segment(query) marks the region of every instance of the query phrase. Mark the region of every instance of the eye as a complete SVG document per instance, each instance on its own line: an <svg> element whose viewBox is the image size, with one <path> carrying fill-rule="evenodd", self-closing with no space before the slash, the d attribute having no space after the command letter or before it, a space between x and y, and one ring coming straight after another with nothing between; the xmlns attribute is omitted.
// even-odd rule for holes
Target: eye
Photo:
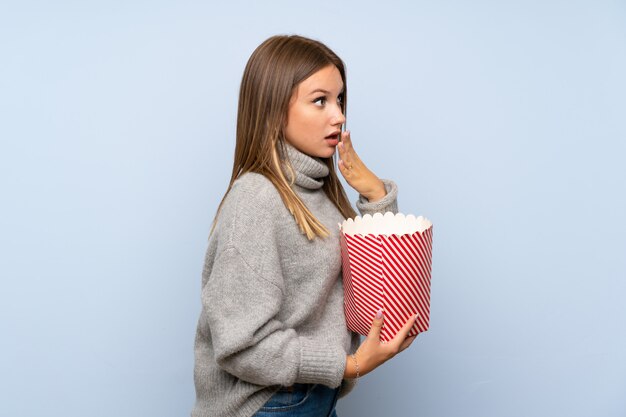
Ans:
<svg viewBox="0 0 626 417"><path fill-rule="evenodd" d="M323 106L327 99L327 97L325 96L321 96L313 100L313 103L317 103L318 101L322 100L322 104ZM338 104L343 104L343 94L342 94L338 96Z"/></svg>
<svg viewBox="0 0 626 417"><path fill-rule="evenodd" d="M313 100L313 103L315 103L321 100L322 100L324 104L325 103L327 99L326 96L321 96Z"/></svg>

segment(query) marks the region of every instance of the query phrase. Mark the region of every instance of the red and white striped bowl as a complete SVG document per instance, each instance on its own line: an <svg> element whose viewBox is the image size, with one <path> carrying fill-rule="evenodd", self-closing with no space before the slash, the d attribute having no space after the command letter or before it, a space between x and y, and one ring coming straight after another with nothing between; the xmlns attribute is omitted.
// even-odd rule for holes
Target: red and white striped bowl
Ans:
<svg viewBox="0 0 626 417"><path fill-rule="evenodd" d="M431 268L432 264L432 223L426 218L388 212L348 219L339 225L340 233L344 290L344 310L349 329L363 335L368 335L375 313L381 308L386 312L380 340L385 341L391 340L403 326L409 317L419 312L419 317L408 336L413 336L428 329L429 325Z"/></svg>

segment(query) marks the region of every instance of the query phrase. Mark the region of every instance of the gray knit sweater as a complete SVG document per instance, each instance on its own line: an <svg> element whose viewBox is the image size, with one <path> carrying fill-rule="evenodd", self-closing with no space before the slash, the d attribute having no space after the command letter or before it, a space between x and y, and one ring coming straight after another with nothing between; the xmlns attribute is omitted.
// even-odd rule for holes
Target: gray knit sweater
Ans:
<svg viewBox="0 0 626 417"><path fill-rule="evenodd" d="M312 383L341 388L339 396L344 396L353 388L354 380L343 380L346 355L356 350L360 342L359 336L347 330L343 308L343 293L338 223L345 220L322 190L323 180L329 173L326 165L319 159L310 157L287 145L287 154L296 172L294 189L306 205L331 233L328 238L309 241L301 232L272 183L260 174L246 173L236 180L225 199L207 249L203 271L201 292L202 308L196 332L194 373L196 400L192 417L248 417L257 412L279 387L300 383ZM393 181L383 180L388 194L381 200L372 203L360 195L356 205L361 214L391 211L397 213L397 187Z"/></svg>

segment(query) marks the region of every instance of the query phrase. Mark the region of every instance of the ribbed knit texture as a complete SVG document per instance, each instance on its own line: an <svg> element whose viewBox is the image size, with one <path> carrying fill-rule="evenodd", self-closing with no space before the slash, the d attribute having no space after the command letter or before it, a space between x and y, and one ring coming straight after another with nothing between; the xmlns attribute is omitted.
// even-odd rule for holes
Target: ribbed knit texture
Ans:
<svg viewBox="0 0 626 417"><path fill-rule="evenodd" d="M289 386L295 383L312 383L341 388L339 396L345 396L354 387L354 380L343 380L346 355L355 351L360 342L359 336L347 330L343 308L343 292L338 224L345 219L320 188L329 172L323 161L304 154L287 144L286 153L296 173L294 189L306 205L331 233L328 238L309 241L301 232L272 183L260 174L246 173L236 181L225 199L206 253L202 277L202 308L196 333L194 378L196 391L196 402L192 412L192 417L249 417L256 413L280 386ZM371 204L361 195L355 205L361 214L391 211L397 213L397 187L393 181L383 180L388 194L381 200Z"/></svg>

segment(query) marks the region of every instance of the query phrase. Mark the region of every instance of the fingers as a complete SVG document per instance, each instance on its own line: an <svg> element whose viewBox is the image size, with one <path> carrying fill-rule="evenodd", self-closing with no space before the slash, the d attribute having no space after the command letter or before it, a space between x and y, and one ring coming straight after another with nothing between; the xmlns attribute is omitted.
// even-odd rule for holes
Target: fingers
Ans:
<svg viewBox="0 0 626 417"><path fill-rule="evenodd" d="M350 137L350 132L346 131L341 133L341 141L338 146L340 160L339 163L341 168L347 173L353 168L353 164L354 160L352 149L352 145ZM343 167L341 166L343 163Z"/></svg>
<svg viewBox="0 0 626 417"><path fill-rule="evenodd" d="M351 135L349 131L346 131L341 133L341 140L338 145L339 153L342 158L346 157L350 157L353 150L351 139Z"/></svg>
<svg viewBox="0 0 626 417"><path fill-rule="evenodd" d="M412 337L407 337L402 343L399 350L400 352L404 350L410 346L412 342L416 339L417 336L410 336Z"/></svg>
<svg viewBox="0 0 626 417"><path fill-rule="evenodd" d="M384 320L383 311L381 308L372 321L372 325L367 337L361 344L355 353L359 358L359 362L361 365L361 375L368 373L410 346L411 343L415 340L416 336L406 337L406 336L415 322L415 316L411 316L410 318L393 340L388 343L380 342L380 335Z"/></svg>
<svg viewBox="0 0 626 417"><path fill-rule="evenodd" d="M379 309L377 313L372 322L372 324L368 337L374 340L379 341L381 329L384 321L383 313L382 309Z"/></svg>
<svg viewBox="0 0 626 417"><path fill-rule="evenodd" d="M351 136L351 132L350 131L346 131L341 133L341 139L340 143L342 146L340 147L346 150L348 150L352 148Z"/></svg>
<svg viewBox="0 0 626 417"><path fill-rule="evenodd" d="M347 168L346 164L343 159L340 159L338 162L338 166L340 171L344 177L347 177L351 175L350 169Z"/></svg>

